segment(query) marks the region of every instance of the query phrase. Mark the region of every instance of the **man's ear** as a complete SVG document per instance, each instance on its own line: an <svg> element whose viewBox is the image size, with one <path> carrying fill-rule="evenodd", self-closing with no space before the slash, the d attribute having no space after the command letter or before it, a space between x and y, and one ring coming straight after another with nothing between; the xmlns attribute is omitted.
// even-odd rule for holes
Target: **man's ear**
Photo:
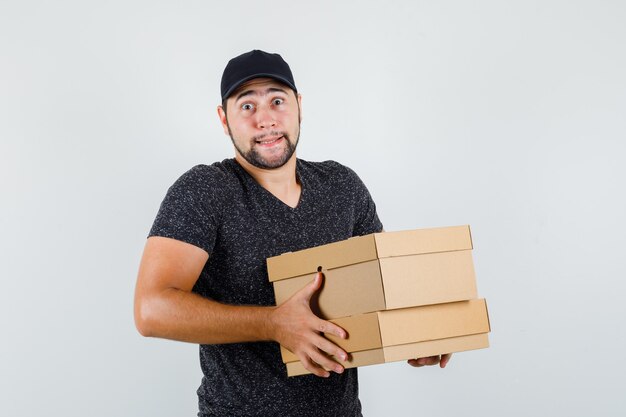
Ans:
<svg viewBox="0 0 626 417"><path fill-rule="evenodd" d="M229 136L230 136L229 130L226 113L223 108L222 105L218 105L217 108L217 112L225 134Z"/></svg>
<svg viewBox="0 0 626 417"><path fill-rule="evenodd" d="M299 115L300 115L299 119L301 122L302 118L302 96L299 92L297 95L298 106L299 108Z"/></svg>

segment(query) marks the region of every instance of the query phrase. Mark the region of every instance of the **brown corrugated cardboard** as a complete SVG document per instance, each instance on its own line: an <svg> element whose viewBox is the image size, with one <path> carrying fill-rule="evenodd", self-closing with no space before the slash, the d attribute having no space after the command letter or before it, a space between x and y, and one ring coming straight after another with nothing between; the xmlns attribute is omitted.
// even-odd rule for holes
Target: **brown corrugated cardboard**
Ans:
<svg viewBox="0 0 626 417"><path fill-rule="evenodd" d="M344 328L350 336L346 341L333 337L328 337L347 351L352 356L347 362L337 360L347 368L367 365L483 348L489 347L487 335L490 329L487 307L484 298L465 301L384 311L345 318L333 321ZM284 354L283 359L287 364L288 375L291 376L308 373L292 353L283 348ZM380 336L374 334L379 330Z"/></svg>
<svg viewBox="0 0 626 417"><path fill-rule="evenodd" d="M382 280L378 261L374 260L324 271L324 282L322 287L317 293L312 303L312 309L319 316L327 319L343 317L363 313L372 312L385 309L385 300ZM277 305L280 305L300 289L312 281L315 274L312 274L274 282L274 289Z"/></svg>
<svg viewBox="0 0 626 417"><path fill-rule="evenodd" d="M269 258L267 262L269 278L273 282L277 305L281 304L314 279L315 273L321 268L325 278L322 287L311 301L311 308L318 316L333 321L346 330L350 336L347 340L327 337L349 353L348 361L339 361L347 368L488 347L487 334L490 330L485 300L476 300L477 294L472 256L472 242L469 226L452 227L380 233L353 238L343 241ZM281 347L281 353L290 376L308 373L295 354Z"/></svg>
<svg viewBox="0 0 626 417"><path fill-rule="evenodd" d="M414 255L389 258L379 259L387 309L395 309L423 305L434 304L475 298L477 294L472 256L471 251L467 250L435 253L425 255Z"/></svg>
<svg viewBox="0 0 626 417"><path fill-rule="evenodd" d="M378 312L379 325L383 347L446 338L472 334L485 333L490 330L486 303L483 298L465 301L393 310L382 311Z"/></svg>
<svg viewBox="0 0 626 417"><path fill-rule="evenodd" d="M377 233L270 258L267 262L269 278L273 283L277 304L281 304L312 280L317 269L322 266L326 281L314 301L313 309L321 318L330 319L382 310L465 300L477 297L473 264L471 253L472 245L469 225L445 228L426 229L396 232Z"/></svg>

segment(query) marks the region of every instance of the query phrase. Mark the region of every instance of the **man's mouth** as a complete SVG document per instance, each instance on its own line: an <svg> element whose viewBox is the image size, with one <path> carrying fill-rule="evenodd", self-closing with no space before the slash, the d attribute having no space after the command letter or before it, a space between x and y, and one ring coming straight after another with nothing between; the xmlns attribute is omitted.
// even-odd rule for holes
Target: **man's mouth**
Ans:
<svg viewBox="0 0 626 417"><path fill-rule="evenodd" d="M265 138L262 140L256 140L255 142L263 146L271 146L279 141L285 137L281 135L282 136L279 136L271 138Z"/></svg>

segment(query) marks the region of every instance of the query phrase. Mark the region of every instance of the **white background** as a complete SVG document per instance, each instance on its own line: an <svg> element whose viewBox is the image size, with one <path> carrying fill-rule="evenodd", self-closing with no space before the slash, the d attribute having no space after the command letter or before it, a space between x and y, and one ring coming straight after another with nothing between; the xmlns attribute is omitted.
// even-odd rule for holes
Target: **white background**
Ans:
<svg viewBox="0 0 626 417"><path fill-rule="evenodd" d="M183 416L197 413L196 389L201 379L196 345L139 337L131 317L134 281L145 238L167 187L190 166L230 158L234 150L218 124L219 80L227 59L254 48L281 53L291 66L304 103L300 157L310 160L335 159L353 168L370 188L386 230L471 224L479 292L489 303L492 328L490 349L456 354L447 369L414 369L402 362L360 369L361 395L365 416L591 416L620 416L626 413L625 273L626 43L626 4L621 1L347 1L343 2L249 1L0 1L0 183L2 194L0 225L0 416Z"/></svg>

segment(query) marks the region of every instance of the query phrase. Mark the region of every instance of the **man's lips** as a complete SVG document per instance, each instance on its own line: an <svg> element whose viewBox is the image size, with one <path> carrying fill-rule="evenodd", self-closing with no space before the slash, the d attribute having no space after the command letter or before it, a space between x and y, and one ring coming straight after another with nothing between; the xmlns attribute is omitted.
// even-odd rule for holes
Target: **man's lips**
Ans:
<svg viewBox="0 0 626 417"><path fill-rule="evenodd" d="M269 137L264 137L263 139L254 141L258 144L265 147L269 147L274 145L280 142L284 137L283 135L279 136Z"/></svg>

